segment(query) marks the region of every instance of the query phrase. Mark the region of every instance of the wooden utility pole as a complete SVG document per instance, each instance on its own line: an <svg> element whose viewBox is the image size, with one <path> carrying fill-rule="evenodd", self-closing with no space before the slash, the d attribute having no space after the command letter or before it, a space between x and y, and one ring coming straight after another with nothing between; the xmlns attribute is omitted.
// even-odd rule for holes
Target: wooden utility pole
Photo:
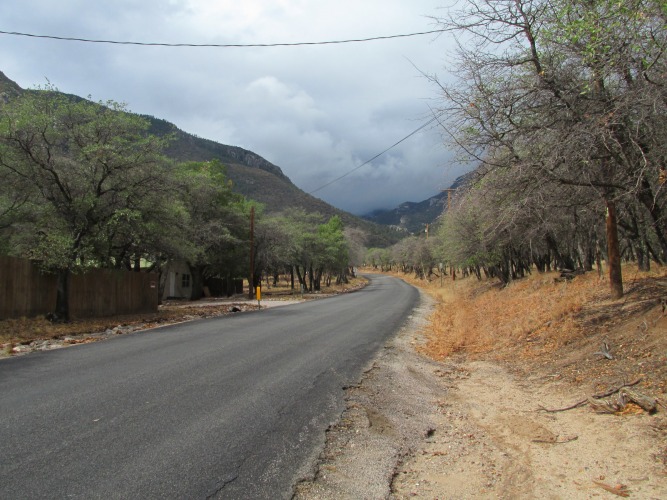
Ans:
<svg viewBox="0 0 667 500"><path fill-rule="evenodd" d="M455 192L456 190L457 189L453 189L449 188L450 189L445 189L441 191L446 192L447 192L447 209L449 210L451 207L451 200L452 192Z"/></svg>
<svg viewBox="0 0 667 500"><path fill-rule="evenodd" d="M248 280L249 286L249 292L248 297L251 301L254 297L254 219L255 211L254 206L251 206L250 219L250 259L250 271Z"/></svg>

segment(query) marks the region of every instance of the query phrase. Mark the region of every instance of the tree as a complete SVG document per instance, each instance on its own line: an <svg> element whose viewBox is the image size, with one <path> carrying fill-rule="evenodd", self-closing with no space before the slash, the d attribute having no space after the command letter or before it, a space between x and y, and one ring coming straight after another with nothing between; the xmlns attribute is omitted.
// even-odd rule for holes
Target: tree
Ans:
<svg viewBox="0 0 667 500"><path fill-rule="evenodd" d="M301 287L311 292L320 290L323 273L328 272L328 280L333 274L339 282L346 280L349 261L349 249L342 220L336 215L323 224L321 214L309 214L300 209L294 209L271 220L281 234L276 236L275 241L278 245L273 253L277 256L277 261L287 263L290 270L295 272Z"/></svg>
<svg viewBox="0 0 667 500"><path fill-rule="evenodd" d="M433 78L447 103L447 116L441 124L465 157L480 166L480 177L488 176L511 198L522 201L504 213L512 219L530 203L527 197L544 193L534 186L548 185L562 195L561 205L570 208L576 205L589 207L596 198L606 210L606 235L612 297L623 296L617 233L618 217L625 217L625 203L632 197L650 217L656 238L663 245L665 238L664 196L657 184L658 168L663 162L666 127L665 86L659 82L665 69L664 48L666 43L664 10L654 1L613 2L608 0L573 1L569 0L472 0L448 19L440 20L445 28L461 33L458 55L459 81L448 86ZM544 239L553 234L542 224Z"/></svg>
<svg viewBox="0 0 667 500"><path fill-rule="evenodd" d="M365 254L364 261L364 265L370 266L374 269L378 269L378 266L381 271L387 271L391 270L390 266L391 262L390 250L383 248L377 248L373 247L368 249Z"/></svg>
<svg viewBox="0 0 667 500"><path fill-rule="evenodd" d="M175 181L178 188L178 201L187 215L187 224L178 228L182 238L189 242L189 247L185 253L171 255L171 258L182 258L188 262L192 278L191 299L199 299L203 294L204 279L216 276L224 276L230 284L232 277L241 275L245 272L248 254L249 204L243 196L233 192L231 182L226 177L226 169L218 160L207 162L189 162L178 165L175 169Z"/></svg>
<svg viewBox="0 0 667 500"><path fill-rule="evenodd" d="M131 232L133 228L147 223L140 208L148 200L168 199L165 158L161 154L166 141L146 134L148 122L138 116L127 113L124 106L113 101L94 103L60 94L53 87L27 92L3 105L0 126L0 177L7 181L0 189L2 204L15 210L6 213L11 222L4 232L11 252L40 262L42 267L58 274L58 289L55 314L64 321L69 318L68 287L70 272L94 265L113 257L100 251L111 247L110 242L121 231Z"/></svg>
<svg viewBox="0 0 667 500"><path fill-rule="evenodd" d="M323 271L328 273L327 282L329 286L331 275L336 275L336 283L347 282L347 275L349 260L349 248L347 240L344 233L344 226L340 216L333 216L325 223L318 226L317 233L315 263L315 276L316 290L320 290L320 283Z"/></svg>

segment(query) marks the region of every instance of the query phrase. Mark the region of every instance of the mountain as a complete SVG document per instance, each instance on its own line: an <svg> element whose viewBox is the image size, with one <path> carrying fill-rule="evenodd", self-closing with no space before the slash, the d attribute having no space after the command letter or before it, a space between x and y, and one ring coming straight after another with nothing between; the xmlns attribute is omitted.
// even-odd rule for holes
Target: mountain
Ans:
<svg viewBox="0 0 667 500"><path fill-rule="evenodd" d="M447 209L448 203L448 199L450 191L444 190L439 193L421 202L404 202L394 209L388 210L376 210L362 217L372 222L394 228L405 233L419 233L424 231L427 224L432 224ZM469 173L458 177L450 187L449 190L455 190L465 185L470 178L471 174Z"/></svg>
<svg viewBox="0 0 667 500"><path fill-rule="evenodd" d="M12 98L18 96L22 91L21 87L17 84L8 78L0 70L0 101L6 102Z"/></svg>
<svg viewBox="0 0 667 500"><path fill-rule="evenodd" d="M446 202L447 194L443 192L436 195L421 202L406 202L402 203L396 208L389 210L376 210L364 216L367 220L380 224L394 227L408 233L416 233L424 231L426 224L430 224L434 222L439 215L443 212Z"/></svg>
<svg viewBox="0 0 667 500"><path fill-rule="evenodd" d="M167 156L177 161L206 161L218 159L226 166L228 178L232 181L235 191L264 205L266 213L275 214L292 207L299 207L311 213L317 212L328 218L334 215L340 216L346 226L358 228L367 234L367 246L372 247L383 247L393 244L403 236L400 232L358 217L334 207L325 202L306 193L293 184L280 168L255 153L236 146L225 145L184 132L175 125L163 119L144 115L150 122L150 133L160 136L171 134L174 138L165 152ZM0 101L6 102L25 91L0 71ZM75 99L82 99L77 96L70 96Z"/></svg>

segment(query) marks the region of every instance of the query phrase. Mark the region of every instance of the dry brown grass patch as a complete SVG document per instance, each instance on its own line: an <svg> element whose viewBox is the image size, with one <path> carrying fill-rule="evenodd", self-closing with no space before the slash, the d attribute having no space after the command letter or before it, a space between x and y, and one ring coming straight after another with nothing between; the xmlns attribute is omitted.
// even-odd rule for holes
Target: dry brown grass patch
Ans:
<svg viewBox="0 0 667 500"><path fill-rule="evenodd" d="M609 301L608 281L593 272L577 277L570 281L559 280L559 273L534 274L501 287L492 281L467 278L454 281L446 279L441 288L439 279L428 281L402 277L423 289L436 299L436 306L425 334L426 341L421 350L435 359L442 359L452 354L462 352L469 354L492 353L510 347L515 350L520 347L519 354L528 357L548 353L622 319L631 313L653 306L664 271L660 270L651 274L625 273L631 276L626 282L626 301Z"/></svg>

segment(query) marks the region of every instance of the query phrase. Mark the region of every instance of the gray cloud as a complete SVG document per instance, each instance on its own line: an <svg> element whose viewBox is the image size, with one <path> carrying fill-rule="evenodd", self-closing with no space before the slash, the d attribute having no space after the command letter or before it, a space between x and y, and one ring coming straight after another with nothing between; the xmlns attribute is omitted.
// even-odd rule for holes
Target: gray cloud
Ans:
<svg viewBox="0 0 667 500"><path fill-rule="evenodd" d="M184 130L209 139L250 149L277 165L301 188L310 192L358 166L413 131L429 119L429 104L438 94L415 67L429 73L441 72L448 41L445 37L423 36L355 44L294 47L250 48L175 48L90 44L0 35L0 70L25 88L45 83L47 78L62 91L102 100L111 99L127 103L130 110L170 120ZM305 0L191 0L118 0L111 2L24 0L20 9L0 4L1 30L86 38L177 43L267 43L333 40L425 31L436 28L428 17L442 14L440 0L364 0L311 1ZM461 171L450 167L452 159L436 129L425 129L371 163L314 194L334 205L354 213L363 213L376 208L391 208L404 201L420 201L447 187Z"/></svg>

